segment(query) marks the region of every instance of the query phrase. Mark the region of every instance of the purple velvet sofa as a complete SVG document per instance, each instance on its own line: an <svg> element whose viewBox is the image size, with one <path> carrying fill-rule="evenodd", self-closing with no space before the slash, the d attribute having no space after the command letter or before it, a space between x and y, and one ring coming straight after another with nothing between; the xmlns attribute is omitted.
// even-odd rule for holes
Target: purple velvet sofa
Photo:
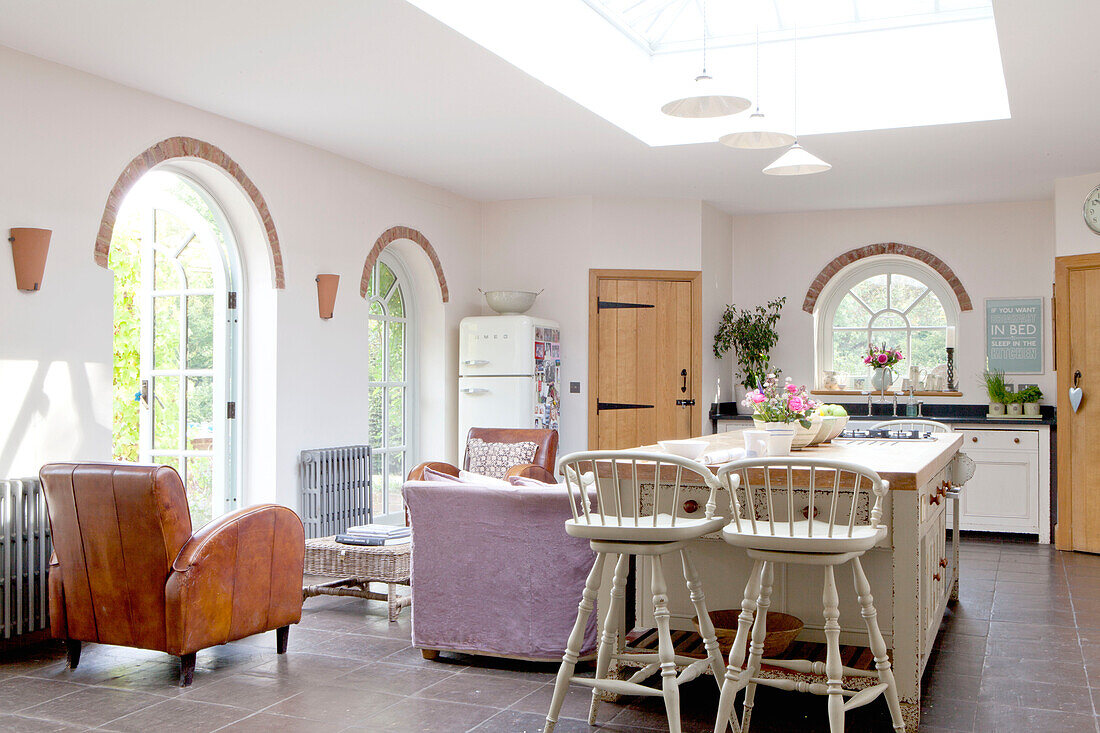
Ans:
<svg viewBox="0 0 1100 733"><path fill-rule="evenodd" d="M412 642L428 658L434 658L440 650L541 661L559 661L575 620L584 584L595 558L586 540L569 537L563 523L572 516L564 486L484 486L470 483L409 481L402 488L412 527ZM591 616L581 656L593 658L597 642L595 614Z"/></svg>

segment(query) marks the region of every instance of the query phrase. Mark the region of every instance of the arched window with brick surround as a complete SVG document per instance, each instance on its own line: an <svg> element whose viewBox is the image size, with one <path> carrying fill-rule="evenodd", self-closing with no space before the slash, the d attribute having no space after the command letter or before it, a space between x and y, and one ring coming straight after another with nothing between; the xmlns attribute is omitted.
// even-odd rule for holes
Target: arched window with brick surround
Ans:
<svg viewBox="0 0 1100 733"><path fill-rule="evenodd" d="M862 363L868 347L871 343L901 350L905 358L895 373L894 389L901 389L912 367L919 368L922 380L929 373L946 381L946 343L947 329L958 325L960 307L952 286L932 266L911 257L887 254L863 258L837 271L823 287L813 306L816 328L817 386L822 389L869 389L869 368Z"/></svg>

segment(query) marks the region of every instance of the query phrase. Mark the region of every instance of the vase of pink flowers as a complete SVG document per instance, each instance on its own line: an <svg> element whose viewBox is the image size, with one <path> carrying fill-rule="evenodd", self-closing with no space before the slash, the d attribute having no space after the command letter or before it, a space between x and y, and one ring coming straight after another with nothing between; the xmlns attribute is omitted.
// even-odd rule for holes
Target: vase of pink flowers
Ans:
<svg viewBox="0 0 1100 733"><path fill-rule="evenodd" d="M794 385L789 377L782 384L774 373L769 373L757 388L749 392L743 401L744 406L752 410L754 421L761 428L768 432L768 455L788 455L799 427L808 430L811 426L811 416L818 404L809 397L806 388Z"/></svg>
<svg viewBox="0 0 1100 733"><path fill-rule="evenodd" d="M893 367L904 359L900 350L888 349L884 343L882 346L870 345L864 359L864 363L873 369L871 384L874 390L884 392L894 381Z"/></svg>

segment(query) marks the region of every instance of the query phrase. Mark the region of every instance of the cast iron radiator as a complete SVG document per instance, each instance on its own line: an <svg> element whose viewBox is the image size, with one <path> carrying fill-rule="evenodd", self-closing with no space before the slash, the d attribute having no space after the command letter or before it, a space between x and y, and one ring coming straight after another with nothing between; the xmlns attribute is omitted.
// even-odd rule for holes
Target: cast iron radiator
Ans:
<svg viewBox="0 0 1100 733"><path fill-rule="evenodd" d="M303 450L299 458L300 497L301 515L307 539L343 533L349 526L371 522L372 513L371 494L370 447L365 445Z"/></svg>
<svg viewBox="0 0 1100 733"><path fill-rule="evenodd" d="M45 497L38 478L0 480L0 584L0 629L5 639L45 629L49 625L48 610L47 565L52 552Z"/></svg>

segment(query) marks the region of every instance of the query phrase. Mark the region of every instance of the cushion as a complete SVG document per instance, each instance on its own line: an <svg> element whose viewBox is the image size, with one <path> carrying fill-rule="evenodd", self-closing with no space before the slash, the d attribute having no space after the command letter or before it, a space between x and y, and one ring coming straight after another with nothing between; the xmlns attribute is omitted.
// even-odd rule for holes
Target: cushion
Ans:
<svg viewBox="0 0 1100 733"><path fill-rule="evenodd" d="M512 486L539 488L544 488L553 486L557 486L560 484L549 484L533 478L518 476L513 476L508 478L508 480Z"/></svg>
<svg viewBox="0 0 1100 733"><path fill-rule="evenodd" d="M425 467L423 471L423 480L429 482L461 483L461 479L449 474L437 471L429 467Z"/></svg>
<svg viewBox="0 0 1100 733"><path fill-rule="evenodd" d="M459 476L460 482L485 486L512 486L509 482L500 478L495 477L464 470L460 470Z"/></svg>
<svg viewBox="0 0 1100 733"><path fill-rule="evenodd" d="M470 438L467 443L466 456L467 468L470 472L492 477L502 479L509 468L516 465L531 463L538 449L538 445L533 442L501 443L489 443L479 438Z"/></svg>

